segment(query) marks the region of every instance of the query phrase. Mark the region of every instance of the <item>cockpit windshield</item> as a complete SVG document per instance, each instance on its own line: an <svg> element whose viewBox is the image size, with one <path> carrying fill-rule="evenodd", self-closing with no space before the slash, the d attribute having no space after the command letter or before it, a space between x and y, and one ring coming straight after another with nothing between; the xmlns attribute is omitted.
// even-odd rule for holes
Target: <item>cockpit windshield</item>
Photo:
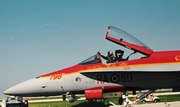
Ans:
<svg viewBox="0 0 180 107"><path fill-rule="evenodd" d="M81 64L79 65L92 64L101 63L100 53L98 51L98 53L92 56L85 60L78 64Z"/></svg>

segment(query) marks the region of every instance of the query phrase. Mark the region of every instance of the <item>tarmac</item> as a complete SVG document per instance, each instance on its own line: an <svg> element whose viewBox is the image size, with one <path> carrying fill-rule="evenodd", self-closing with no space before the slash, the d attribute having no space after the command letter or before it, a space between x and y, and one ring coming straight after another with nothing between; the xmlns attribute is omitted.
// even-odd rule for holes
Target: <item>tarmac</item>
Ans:
<svg viewBox="0 0 180 107"><path fill-rule="evenodd" d="M140 104L136 105L138 104L135 104L132 106L129 107L180 107L180 101L175 101L177 102L166 102L156 103L152 103ZM109 106L112 107L125 107L121 105L119 106Z"/></svg>

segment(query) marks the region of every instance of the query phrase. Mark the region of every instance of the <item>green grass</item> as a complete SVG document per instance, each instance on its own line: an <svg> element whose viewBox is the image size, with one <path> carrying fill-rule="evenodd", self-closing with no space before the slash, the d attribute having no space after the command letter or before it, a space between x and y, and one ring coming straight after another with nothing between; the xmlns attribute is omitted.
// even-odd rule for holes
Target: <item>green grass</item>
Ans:
<svg viewBox="0 0 180 107"><path fill-rule="evenodd" d="M162 103L163 102L167 102L180 101L180 95L169 95L165 96L159 96L159 97Z"/></svg>
<svg viewBox="0 0 180 107"><path fill-rule="evenodd" d="M88 103L88 101L84 100L79 100L77 101L76 101L72 103L70 103L66 101L56 102L52 102L38 103L29 103L29 107L72 107L79 104L79 105L83 105L81 106L84 107L83 104L84 103ZM117 104L117 100L119 99L116 98L111 98L113 99L109 99L109 101L114 103ZM108 105L107 101L106 103L105 101L105 105ZM97 101L100 102L100 100Z"/></svg>
<svg viewBox="0 0 180 107"><path fill-rule="evenodd" d="M38 103L29 103L29 107L70 107L76 105L80 103L86 102L88 101L84 101L83 100L79 101L75 101L74 103L70 103L66 101L56 102L52 102Z"/></svg>

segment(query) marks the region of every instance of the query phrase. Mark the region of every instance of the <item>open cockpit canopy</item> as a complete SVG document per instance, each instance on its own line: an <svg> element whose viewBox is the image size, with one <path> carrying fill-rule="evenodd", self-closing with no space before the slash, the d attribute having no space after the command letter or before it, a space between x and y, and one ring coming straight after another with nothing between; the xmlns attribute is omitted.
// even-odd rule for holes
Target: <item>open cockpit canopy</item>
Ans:
<svg viewBox="0 0 180 107"><path fill-rule="evenodd" d="M106 32L105 37L106 39L122 46L135 51L136 52L138 52L145 55L149 55L154 51L152 50L147 46L137 39L126 32L122 30L112 26L108 26Z"/></svg>
<svg viewBox="0 0 180 107"><path fill-rule="evenodd" d="M109 26L108 27L106 31L105 37L106 39L122 46L129 49L133 50L134 52L138 52L144 55L148 55L147 56L151 54L152 52L153 54L153 50L152 50L147 46L137 39L126 32L122 30L115 27ZM80 64L79 62L79 65L94 64L102 63L102 60L101 55L98 51L98 53L81 62ZM119 52L122 54L125 52ZM129 56L133 54L133 53L129 55ZM115 50L118 51L120 50Z"/></svg>

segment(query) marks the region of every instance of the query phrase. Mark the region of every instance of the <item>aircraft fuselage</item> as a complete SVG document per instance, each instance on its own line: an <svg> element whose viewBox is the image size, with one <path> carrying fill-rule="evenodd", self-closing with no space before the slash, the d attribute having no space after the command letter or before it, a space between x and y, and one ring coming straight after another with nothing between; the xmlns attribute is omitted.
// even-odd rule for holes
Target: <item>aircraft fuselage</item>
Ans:
<svg viewBox="0 0 180 107"><path fill-rule="evenodd" d="M180 51L167 51L165 52L153 52L150 56L139 59L125 61L121 62L106 64L99 63L97 64L77 65L67 68L53 72L48 74L42 75L38 77L19 84L9 89L4 92L6 94L20 96L43 96L58 95L68 93L84 93L85 90L92 90L97 88L101 88L103 92L113 92L129 90L157 89L166 88L173 88L180 89L180 83L179 85L180 79Z"/></svg>

